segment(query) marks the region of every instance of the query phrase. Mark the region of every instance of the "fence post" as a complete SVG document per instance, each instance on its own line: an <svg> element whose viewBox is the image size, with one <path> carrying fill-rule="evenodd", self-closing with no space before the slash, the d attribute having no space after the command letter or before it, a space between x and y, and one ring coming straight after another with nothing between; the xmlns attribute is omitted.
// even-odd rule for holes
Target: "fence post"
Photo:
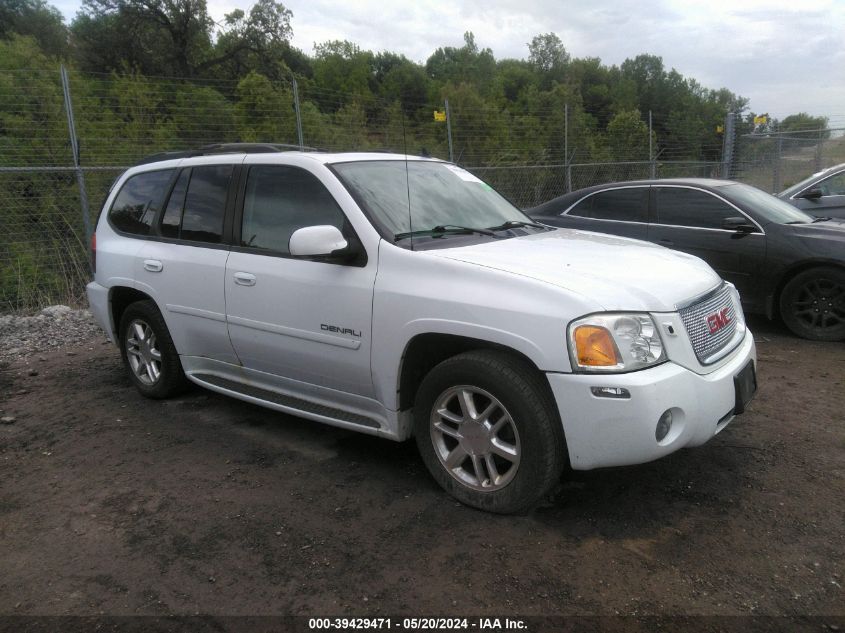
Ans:
<svg viewBox="0 0 845 633"><path fill-rule="evenodd" d="M565 103L565 107L564 112L565 116L564 125L564 155L565 177L565 184L567 193L571 192L571 167L569 163L568 138L569 116L569 112L568 103Z"/></svg>
<svg viewBox="0 0 845 633"><path fill-rule="evenodd" d="M823 154L824 132L820 129L818 133L818 141L815 156L815 172L821 171L823 163Z"/></svg>
<svg viewBox="0 0 845 633"><path fill-rule="evenodd" d="M734 113L728 112L725 119L722 158L722 173L721 175L723 179L730 179L733 171L733 165L735 138Z"/></svg>
<svg viewBox="0 0 845 633"><path fill-rule="evenodd" d="M66 111L73 161L77 178L83 223L85 232L86 244L90 242L92 233L90 223L89 205L85 183L84 173L80 164L80 155L78 138L76 132L68 75L64 65L60 65L60 71L64 100L64 106Z"/></svg>
<svg viewBox="0 0 845 633"><path fill-rule="evenodd" d="M298 85L295 77L292 77L292 83L296 121L298 142L301 152L304 148L303 133L302 128L301 113L298 92Z"/></svg>
<svg viewBox="0 0 845 633"><path fill-rule="evenodd" d="M454 163L453 147L451 127L451 116L449 104L448 99L444 100L445 107L447 128L447 132L449 155L449 161Z"/></svg>
<svg viewBox="0 0 845 633"><path fill-rule="evenodd" d="M656 178L656 164L653 151L653 141L652 112L653 111L649 110L648 117L649 150L650 176L651 180Z"/></svg>
<svg viewBox="0 0 845 633"><path fill-rule="evenodd" d="M773 193L775 194L781 191L782 187L782 159L783 137L778 130L777 145L777 151L775 159L775 163L773 173Z"/></svg>

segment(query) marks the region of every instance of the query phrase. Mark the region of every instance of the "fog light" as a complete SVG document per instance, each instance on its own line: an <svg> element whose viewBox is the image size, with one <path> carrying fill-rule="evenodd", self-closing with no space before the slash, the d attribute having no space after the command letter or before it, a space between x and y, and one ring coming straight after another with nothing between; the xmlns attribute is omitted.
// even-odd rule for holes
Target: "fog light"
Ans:
<svg viewBox="0 0 845 633"><path fill-rule="evenodd" d="M655 437L658 442L662 441L667 435L671 429L673 418L671 409L664 412L659 419L656 428Z"/></svg>

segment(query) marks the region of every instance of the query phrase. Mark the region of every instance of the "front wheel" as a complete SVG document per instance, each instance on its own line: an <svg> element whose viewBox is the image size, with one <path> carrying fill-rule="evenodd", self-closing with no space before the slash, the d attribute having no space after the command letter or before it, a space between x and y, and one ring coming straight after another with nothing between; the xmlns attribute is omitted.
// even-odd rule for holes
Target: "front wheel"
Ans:
<svg viewBox="0 0 845 633"><path fill-rule="evenodd" d="M845 270L832 267L819 267L803 271L790 280L783 289L780 299L780 308L783 321L792 332L801 337L813 340L826 341L836 341L845 339Z"/></svg>
<svg viewBox="0 0 845 633"><path fill-rule="evenodd" d="M527 511L549 492L557 482L566 463L565 445L561 424L548 390L536 369L505 353L484 350L461 354L440 363L423 380L415 400L414 428L417 445L424 462L434 478L450 494L466 505L497 513L517 513Z"/></svg>

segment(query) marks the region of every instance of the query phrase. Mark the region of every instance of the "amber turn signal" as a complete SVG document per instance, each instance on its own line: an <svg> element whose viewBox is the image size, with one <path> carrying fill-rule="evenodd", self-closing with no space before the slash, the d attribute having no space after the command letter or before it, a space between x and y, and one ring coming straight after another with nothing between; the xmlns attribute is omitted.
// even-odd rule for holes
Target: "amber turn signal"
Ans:
<svg viewBox="0 0 845 633"><path fill-rule="evenodd" d="M621 363L621 357L609 331L601 326L583 325L576 328L574 332L574 339L578 363L582 366L591 366L595 367L608 366L615 366Z"/></svg>

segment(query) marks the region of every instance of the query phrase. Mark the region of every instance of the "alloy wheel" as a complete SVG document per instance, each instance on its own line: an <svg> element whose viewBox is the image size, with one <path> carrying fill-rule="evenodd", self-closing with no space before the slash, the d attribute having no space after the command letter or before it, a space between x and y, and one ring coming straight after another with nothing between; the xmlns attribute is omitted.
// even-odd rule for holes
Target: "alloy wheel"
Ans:
<svg viewBox="0 0 845 633"><path fill-rule="evenodd" d="M152 386L160 379L162 358L160 350L156 347L156 336L150 325L141 319L135 319L130 323L125 344L128 362L134 374L141 383Z"/></svg>
<svg viewBox="0 0 845 633"><path fill-rule="evenodd" d="M485 390L472 386L456 386L446 390L437 398L431 412L430 423L430 434L436 454L440 462L451 476L467 487L484 492L490 492L502 489L512 481L520 464L521 448L518 431L512 417L501 402Z"/></svg>

